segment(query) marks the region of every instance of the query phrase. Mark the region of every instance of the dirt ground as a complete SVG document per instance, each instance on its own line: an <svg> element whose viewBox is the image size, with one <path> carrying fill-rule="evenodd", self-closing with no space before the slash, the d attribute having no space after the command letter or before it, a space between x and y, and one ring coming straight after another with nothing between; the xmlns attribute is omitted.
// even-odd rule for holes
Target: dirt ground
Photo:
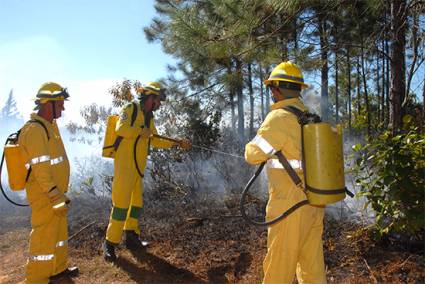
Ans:
<svg viewBox="0 0 425 284"><path fill-rule="evenodd" d="M201 210L182 204L178 206L165 205L159 210L154 210L154 205L144 209L146 213L141 221L144 239L150 242L147 251L134 254L121 247L117 251L119 258L115 265L105 263L101 255L101 246L107 224L105 218L100 221L84 216L71 218L70 227L70 262L80 267L81 275L72 282L66 281L61 283L261 283L262 262L266 251L266 229L248 225L238 217L228 217L233 213L223 209L217 210L213 209ZM359 225L345 221L328 220L325 223L324 244L328 283L425 283L425 275L424 252L392 243L376 243L367 231ZM27 217L16 217L1 221L0 238L0 249L2 261L0 263L0 283L18 283L24 279L24 270L27 254L27 243L29 231L29 221ZM85 230L78 232L88 225Z"/></svg>

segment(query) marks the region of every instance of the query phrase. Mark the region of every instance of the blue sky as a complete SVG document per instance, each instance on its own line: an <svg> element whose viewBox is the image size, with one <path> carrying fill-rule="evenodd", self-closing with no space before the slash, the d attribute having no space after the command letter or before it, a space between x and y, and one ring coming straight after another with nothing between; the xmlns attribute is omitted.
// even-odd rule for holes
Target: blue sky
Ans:
<svg viewBox="0 0 425 284"><path fill-rule="evenodd" d="M65 121L71 120L78 121L80 107L94 102L107 105L111 102L107 91L113 85L124 78L137 79L143 82L152 81L166 75L166 65L175 62L172 58L162 52L160 44L147 43L142 29L148 26L155 14L152 0L0 0L0 107L3 106L10 89L14 88L14 94L20 111L26 119L33 108L32 98L41 84L47 81L55 81L68 87L72 99L66 104ZM412 89L421 94L423 75L423 67L412 81ZM308 82L314 86L316 90L320 90L320 77L313 74L305 74Z"/></svg>
<svg viewBox="0 0 425 284"><path fill-rule="evenodd" d="M173 63L173 59L163 53L159 44L151 44L146 41L143 31L155 14L152 0L128 0L122 1L102 0L0 0L0 107L4 102L12 87L20 110L24 117L28 116L33 106L32 98L41 84L47 81L56 81L68 87L71 95L71 101L66 104L65 120L75 119L81 106L93 102L107 105L109 102L107 91L114 83L124 78L137 79L143 82L156 80L165 75L167 64Z"/></svg>

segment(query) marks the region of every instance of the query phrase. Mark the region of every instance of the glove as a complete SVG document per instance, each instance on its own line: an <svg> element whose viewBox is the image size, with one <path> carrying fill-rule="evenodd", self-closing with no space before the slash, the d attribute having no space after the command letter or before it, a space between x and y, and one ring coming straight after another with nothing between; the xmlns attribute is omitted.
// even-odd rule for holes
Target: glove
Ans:
<svg viewBox="0 0 425 284"><path fill-rule="evenodd" d="M142 139L146 139L150 137L152 134L151 130L148 128L145 127L141 129L140 135Z"/></svg>
<svg viewBox="0 0 425 284"><path fill-rule="evenodd" d="M66 217L68 209L67 203L69 205L70 201L66 196L66 195L62 193L55 187L48 192L48 197L52 206L54 212L57 216L62 217Z"/></svg>
<svg viewBox="0 0 425 284"><path fill-rule="evenodd" d="M187 150L191 149L192 145L191 145L190 141L186 140L180 140L179 143L179 145L182 149Z"/></svg>

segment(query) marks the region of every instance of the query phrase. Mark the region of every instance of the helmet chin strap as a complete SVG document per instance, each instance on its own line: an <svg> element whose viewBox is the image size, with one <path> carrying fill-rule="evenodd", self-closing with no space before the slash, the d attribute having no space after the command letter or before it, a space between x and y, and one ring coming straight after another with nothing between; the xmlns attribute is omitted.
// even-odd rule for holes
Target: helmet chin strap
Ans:
<svg viewBox="0 0 425 284"><path fill-rule="evenodd" d="M282 88L278 88L279 90L279 92L282 97L281 101L282 100L285 100L295 98L299 98L300 96L299 92L288 89ZM279 101L272 93L271 96L273 103L275 103Z"/></svg>
<svg viewBox="0 0 425 284"><path fill-rule="evenodd" d="M58 118L56 112L56 106L54 101L51 101L53 113L52 117L53 115L53 119L57 119Z"/></svg>

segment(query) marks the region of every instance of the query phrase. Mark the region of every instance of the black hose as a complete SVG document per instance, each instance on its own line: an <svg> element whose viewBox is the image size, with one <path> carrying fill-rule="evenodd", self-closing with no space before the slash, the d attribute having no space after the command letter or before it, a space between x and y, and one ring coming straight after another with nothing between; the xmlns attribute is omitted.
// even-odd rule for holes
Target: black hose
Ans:
<svg viewBox="0 0 425 284"><path fill-rule="evenodd" d="M297 209L305 205L309 204L308 200L304 200L297 203L290 208L284 212L279 216L272 220L267 222L262 222L256 221L248 217L248 216L245 211L245 200L248 192L251 186L256 179L264 168L265 162L263 162L258 168L246 185L242 193L242 195L240 201L240 209L242 217L251 224L259 226L269 226L276 223L290 215L292 213Z"/></svg>
<svg viewBox="0 0 425 284"><path fill-rule="evenodd" d="M137 146L141 136L139 135L136 139L135 144L134 142L133 152L134 162L138 173L141 178L144 178L144 174L140 169L137 159ZM145 127L149 129L151 119L153 118L153 113L151 112L149 112L144 114ZM150 147L150 139L148 139L147 151L147 155L149 155Z"/></svg>
<svg viewBox="0 0 425 284"><path fill-rule="evenodd" d="M354 198L355 194L354 196L354 192L353 194L352 192L348 190L349 189L345 187L345 193L351 197L352 198Z"/></svg>
<svg viewBox="0 0 425 284"><path fill-rule="evenodd" d="M21 204L14 201L9 198L5 192L4 187L3 189L1 178L2 174L2 170L4 161L4 152L3 152L0 164L0 189L2 193L6 199L8 201L13 204L17 206L23 207L27 207L30 205L28 204ZM7 145L7 142L6 143Z"/></svg>
<svg viewBox="0 0 425 284"><path fill-rule="evenodd" d="M141 137L140 134L136 139L135 144L134 142L133 153L134 161L136 168L136 169L138 173L141 178L144 178L144 174L141 172L137 159L137 145Z"/></svg>

